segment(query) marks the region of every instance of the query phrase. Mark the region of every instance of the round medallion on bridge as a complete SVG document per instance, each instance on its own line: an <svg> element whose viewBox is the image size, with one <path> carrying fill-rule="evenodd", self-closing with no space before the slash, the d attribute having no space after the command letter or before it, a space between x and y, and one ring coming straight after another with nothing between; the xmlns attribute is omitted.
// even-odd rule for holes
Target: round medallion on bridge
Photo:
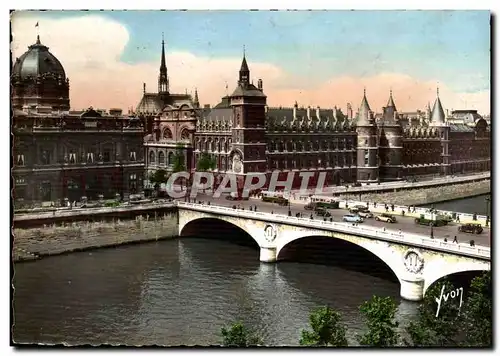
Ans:
<svg viewBox="0 0 500 356"><path fill-rule="evenodd" d="M273 225L267 224L264 230L264 235L266 239L269 242L273 242L276 238L277 234L277 230L276 229Z"/></svg>
<svg viewBox="0 0 500 356"><path fill-rule="evenodd" d="M417 274L421 272L424 266L424 260L422 256L418 251L413 249L409 249L403 256L404 264L408 272L412 273Z"/></svg>

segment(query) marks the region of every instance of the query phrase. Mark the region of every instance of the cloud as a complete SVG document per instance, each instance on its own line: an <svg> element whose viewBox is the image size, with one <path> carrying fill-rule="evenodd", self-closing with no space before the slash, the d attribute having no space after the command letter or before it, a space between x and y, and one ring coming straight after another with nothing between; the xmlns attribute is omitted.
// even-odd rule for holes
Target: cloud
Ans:
<svg viewBox="0 0 500 356"><path fill-rule="evenodd" d="M128 64L119 60L129 40L129 32L123 24L103 16L95 15L57 19L38 19L36 14L19 14L12 17L13 42L11 47L14 57L19 57L35 39L36 33L34 26L40 20L40 39L62 63L70 80L70 96L72 108L81 109L91 106L101 108L119 107L126 110L137 105L141 98L143 87L142 83L146 83L147 91L156 92L159 60ZM291 106L296 100L303 106L344 107L350 101L354 108L358 107L365 86L372 110L379 111L386 104L391 87L399 110L412 111L423 108L429 100L432 104L435 98L437 79L424 81L397 73L381 73L375 76L362 78L348 77L325 78L322 84L313 85L305 78L286 72L275 65L267 63L256 63L249 58L249 65L253 79L262 78L269 106ZM171 92L193 92L197 87L201 103L217 104L226 92L226 82L230 93L236 85L241 58L213 58L196 56L187 52L167 52L167 62ZM444 106L449 109L474 108L486 114L490 111L490 90L468 93L456 93L449 89L445 83L440 83L440 95Z"/></svg>

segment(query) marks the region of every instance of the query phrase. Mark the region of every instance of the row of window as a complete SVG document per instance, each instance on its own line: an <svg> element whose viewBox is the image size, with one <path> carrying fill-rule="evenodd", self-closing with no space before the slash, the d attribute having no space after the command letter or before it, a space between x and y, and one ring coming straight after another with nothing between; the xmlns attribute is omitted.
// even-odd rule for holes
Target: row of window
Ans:
<svg viewBox="0 0 500 356"><path fill-rule="evenodd" d="M279 152L290 151L321 151L346 150L350 150L354 148L353 143L350 139L343 138L339 139L334 139L331 141L311 141L307 142L299 141L271 141L267 144L269 152L275 151Z"/></svg>
<svg viewBox="0 0 500 356"><path fill-rule="evenodd" d="M174 163L174 159L175 155L173 152L169 152L168 155L168 159L166 162L166 157L165 153L162 151L160 151L157 156L154 151L150 151L149 154L149 162L150 164L154 164L156 163L160 165L173 165Z"/></svg>
<svg viewBox="0 0 500 356"><path fill-rule="evenodd" d="M68 152L70 153L64 155L60 163L71 164L87 163L104 162L112 162L113 158L110 151L105 151L96 155L91 152L83 153L79 156L73 151ZM46 150L42 150L42 151L39 157L38 163L43 165L47 165L57 163L52 155L52 151ZM18 166L26 166L26 161L24 154L17 154L16 157L15 164ZM130 151L128 156L129 161L137 161L137 155L135 151ZM113 157L117 159L119 157Z"/></svg>

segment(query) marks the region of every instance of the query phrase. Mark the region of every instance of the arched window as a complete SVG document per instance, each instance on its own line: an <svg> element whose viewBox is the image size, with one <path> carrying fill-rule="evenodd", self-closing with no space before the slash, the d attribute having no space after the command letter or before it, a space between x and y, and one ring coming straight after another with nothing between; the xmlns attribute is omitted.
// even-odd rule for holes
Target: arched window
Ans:
<svg viewBox="0 0 500 356"><path fill-rule="evenodd" d="M174 164L174 154L173 152L169 152L168 155L168 165L170 166Z"/></svg>
<svg viewBox="0 0 500 356"><path fill-rule="evenodd" d="M165 130L163 132L163 138L168 140L173 138L172 132L169 128L165 128Z"/></svg>
<svg viewBox="0 0 500 356"><path fill-rule="evenodd" d="M150 151L149 156L149 163L153 163L152 164L156 163L155 160L155 153L152 151Z"/></svg>
<svg viewBox="0 0 500 356"><path fill-rule="evenodd" d="M184 128L181 132L181 140L189 140L190 138L190 137L188 129Z"/></svg>
<svg viewBox="0 0 500 356"><path fill-rule="evenodd" d="M165 165L165 153L162 151L160 151L158 155L158 163L161 165Z"/></svg>

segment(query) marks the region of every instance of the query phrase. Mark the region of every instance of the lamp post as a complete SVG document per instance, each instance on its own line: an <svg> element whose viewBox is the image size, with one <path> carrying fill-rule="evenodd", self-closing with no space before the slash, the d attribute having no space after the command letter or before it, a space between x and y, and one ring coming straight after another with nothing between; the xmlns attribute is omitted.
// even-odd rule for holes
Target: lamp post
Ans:
<svg viewBox="0 0 500 356"><path fill-rule="evenodd" d="M485 198L486 204L486 223L486 227L489 227L490 213L490 203L491 199L490 196L488 196Z"/></svg>
<svg viewBox="0 0 500 356"><path fill-rule="evenodd" d="M430 236L432 240L434 237L434 232L433 228L434 224L434 205L432 205L431 208L431 221L430 226L431 230L430 231Z"/></svg>

